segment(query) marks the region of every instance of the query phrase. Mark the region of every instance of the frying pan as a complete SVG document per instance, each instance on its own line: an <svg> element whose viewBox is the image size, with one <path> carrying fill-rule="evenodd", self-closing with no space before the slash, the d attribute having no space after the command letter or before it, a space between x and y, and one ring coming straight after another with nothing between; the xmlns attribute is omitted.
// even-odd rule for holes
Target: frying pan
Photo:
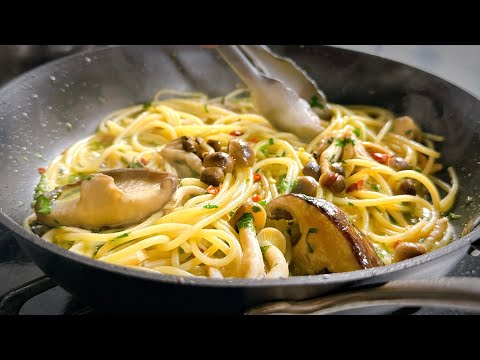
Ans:
<svg viewBox="0 0 480 360"><path fill-rule="evenodd" d="M25 231L20 224L29 213L34 189L39 177L36 169L45 165L74 142L94 132L101 118L116 109L148 100L160 88L170 88L182 91L203 91L214 97L231 91L240 81L214 51L194 46L114 46L81 53L52 62L28 72L7 84L0 91L0 222L11 230L22 247L48 276L65 289L92 305L105 310L135 313L200 314L239 314L251 307L270 301L306 299L333 292L399 280L436 278L447 274L468 251L472 243L480 237L480 227L442 249L402 262L383 267L338 274L293 277L286 279L268 280L185 278L152 273L104 263L69 252ZM363 53L325 46L272 46L273 51L292 58L309 72L332 102L347 104L367 104L385 107L399 114L408 114L414 117L425 130L446 136L440 147L443 164L456 166L461 186L454 212L463 216L452 223L459 235L465 223L478 214L480 205L479 177L480 151L480 101L466 91L436 76L403 64Z"/></svg>

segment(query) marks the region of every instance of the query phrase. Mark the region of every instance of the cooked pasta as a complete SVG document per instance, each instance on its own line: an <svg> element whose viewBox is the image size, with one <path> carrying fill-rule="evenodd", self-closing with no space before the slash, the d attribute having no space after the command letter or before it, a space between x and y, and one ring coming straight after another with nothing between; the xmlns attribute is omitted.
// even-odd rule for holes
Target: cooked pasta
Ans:
<svg viewBox="0 0 480 360"><path fill-rule="evenodd" d="M274 199L292 192L298 192L330 202L343 211L349 220L368 240L383 264L404 260L393 255L400 243L420 244L427 252L443 246L453 240L453 230L445 215L453 205L459 185L454 169L447 168L452 184L445 183L434 175L443 168L433 143L444 140L439 136L421 132L412 119L407 117L397 118L388 110L370 106L344 106L330 103L331 120L321 120L324 128L310 143L303 143L294 134L277 131L267 119L255 113L247 90L237 90L221 98L209 99L201 93L180 93L164 90L157 93L151 103L137 105L115 111L102 120L95 134L77 142L52 161L43 174L36 190L37 211L25 220L24 226L32 231L42 227L43 239L75 252L101 261L179 276L205 276L215 278L242 277L285 277L297 272L292 270L292 247L295 240L291 230L292 220L276 220L266 216L264 208ZM37 217L39 211L47 215L56 203L44 195L64 185L86 182L91 179L91 174L122 168L149 169L179 175L178 187L164 207L137 223L97 229L58 225L45 227ZM253 160L250 166L235 166L223 173L206 166L201 167L202 174L194 171L206 158L209 146L217 152L227 153L231 139L243 139L253 152ZM182 164L167 155L166 149L179 138L193 142L198 159L191 157ZM249 204L255 226L243 226L244 215L237 224L231 221L234 214L243 204ZM174 148L176 156L190 156L185 148ZM263 225L256 224L261 214L264 218ZM307 235L320 229L310 228ZM180 175L186 169L192 171L186 175ZM203 155L197 146L207 150ZM307 241L308 253L312 246Z"/></svg>

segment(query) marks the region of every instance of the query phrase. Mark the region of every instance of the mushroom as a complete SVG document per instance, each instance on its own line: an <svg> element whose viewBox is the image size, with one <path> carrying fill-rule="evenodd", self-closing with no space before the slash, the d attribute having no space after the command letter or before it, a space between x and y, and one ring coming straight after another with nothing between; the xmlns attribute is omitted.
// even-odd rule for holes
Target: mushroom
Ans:
<svg viewBox="0 0 480 360"><path fill-rule="evenodd" d="M412 118L408 116L403 116L393 120L393 132L413 140L418 141L422 139L422 133L420 129Z"/></svg>
<svg viewBox="0 0 480 360"><path fill-rule="evenodd" d="M410 165L408 163L404 158L395 156L391 156L393 157L389 157L388 162L388 166L397 171L407 170L411 169Z"/></svg>
<svg viewBox="0 0 480 360"><path fill-rule="evenodd" d="M177 172L178 177L182 178L189 177L195 177L202 173L204 169L201 158L193 152L192 147L193 140L191 137L183 136L168 143L161 149L160 153L164 159L170 163L174 167Z"/></svg>
<svg viewBox="0 0 480 360"><path fill-rule="evenodd" d="M309 176L301 176L297 178L295 187L292 189L292 193L296 193L303 194L310 196L315 196L317 192L317 189L319 184L318 183L313 177Z"/></svg>
<svg viewBox="0 0 480 360"><path fill-rule="evenodd" d="M207 141L207 144L213 148L215 152L217 152L221 151L222 147L222 143L220 141L211 139Z"/></svg>
<svg viewBox="0 0 480 360"><path fill-rule="evenodd" d="M325 200L297 194L289 194L272 199L266 208L267 216L273 219L293 219L297 222L302 234L301 238L293 247L292 264L304 274L318 274L326 269L330 272L343 272L369 268L383 265L367 238L353 225L349 221L345 213L333 204Z"/></svg>
<svg viewBox="0 0 480 360"><path fill-rule="evenodd" d="M260 242L260 246L263 256L268 264L270 268L265 277L268 278L287 278L289 275L289 270L287 262L284 256L280 250L276 246L271 243L267 241L262 241L264 242Z"/></svg>
<svg viewBox="0 0 480 360"><path fill-rule="evenodd" d="M320 167L317 162L318 161L312 160L305 165L302 171L305 176L310 176L316 180L318 181L319 177L320 179L321 172Z"/></svg>
<svg viewBox="0 0 480 360"><path fill-rule="evenodd" d="M395 249L393 253L393 259L392 257L393 263L398 262L414 257L425 254L427 251L426 247L423 244L407 242L403 242L398 244Z"/></svg>
<svg viewBox="0 0 480 360"><path fill-rule="evenodd" d="M203 163L206 168L211 167L217 167L221 168L224 172L225 174L227 173L231 173L233 170L234 165L234 161L231 156L223 152L214 152L205 156L204 161Z"/></svg>
<svg viewBox="0 0 480 360"><path fill-rule="evenodd" d="M234 159L236 165L242 167L250 167L254 165L255 155L254 151L246 141L240 138L235 138L229 141L228 148L228 152L230 156Z"/></svg>
<svg viewBox="0 0 480 360"><path fill-rule="evenodd" d="M232 216L229 222L230 225L237 228L239 232L239 238L243 254L241 266L244 278L258 278L264 275L264 266L262 253L256 236L256 229L254 228L260 229L265 226L266 214L262 206L250 202L246 202L239 207Z"/></svg>
<svg viewBox="0 0 480 360"><path fill-rule="evenodd" d="M221 167L206 167L202 172L200 176L200 181L204 182L206 184L214 186L217 186L224 181L224 173Z"/></svg>
<svg viewBox="0 0 480 360"><path fill-rule="evenodd" d="M35 205L35 211L39 220L50 226L57 226L61 225L77 227L93 230L97 230L104 227L121 227L141 222L153 214L163 209L167 203L171 201L178 186L178 178L173 174L166 172L160 172L145 168L139 169L116 169L93 174L78 182L57 188L38 199ZM45 207L47 201L49 206Z"/></svg>
<svg viewBox="0 0 480 360"><path fill-rule="evenodd" d="M417 193L414 181L411 179L406 179L404 180L403 180L397 184L394 190L395 194L400 195L411 195L415 196Z"/></svg>
<svg viewBox="0 0 480 360"><path fill-rule="evenodd" d="M215 151L212 146L208 145L208 144L202 137L198 136L195 138L195 142L194 144L196 151L197 156L198 156L203 159L207 153L208 154L215 152Z"/></svg>

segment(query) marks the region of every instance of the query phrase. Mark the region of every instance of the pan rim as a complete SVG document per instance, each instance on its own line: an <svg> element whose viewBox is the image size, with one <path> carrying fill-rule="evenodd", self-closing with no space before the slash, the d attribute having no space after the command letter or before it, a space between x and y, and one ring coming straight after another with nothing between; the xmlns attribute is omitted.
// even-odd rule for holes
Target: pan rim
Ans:
<svg viewBox="0 0 480 360"><path fill-rule="evenodd" d="M316 285L338 284L375 278L409 268L415 267L447 255L469 245L480 238L480 227L476 228L472 232L441 248L420 256L397 263L380 267L356 271L323 275L300 276L290 277L286 279L243 279L239 278L225 279L214 279L199 277L182 277L151 272L108 263L92 259L88 257L74 253L46 241L36 235L30 233L6 214L2 209L0 213L0 222L16 235L58 256L67 258L75 263L124 276L137 278L142 280L192 286L231 288L254 287L266 287ZM89 55L93 55L115 48L126 48L130 45L113 45L83 51L57 59L36 67L4 84L0 89L0 96L11 87L37 72L52 68L61 63L67 63L72 60ZM448 80L419 68L380 56L344 48L322 45L322 47L332 48L336 51L354 54L359 54L366 57L379 58L392 64L403 66L426 74L456 87L480 102L480 98L462 87Z"/></svg>

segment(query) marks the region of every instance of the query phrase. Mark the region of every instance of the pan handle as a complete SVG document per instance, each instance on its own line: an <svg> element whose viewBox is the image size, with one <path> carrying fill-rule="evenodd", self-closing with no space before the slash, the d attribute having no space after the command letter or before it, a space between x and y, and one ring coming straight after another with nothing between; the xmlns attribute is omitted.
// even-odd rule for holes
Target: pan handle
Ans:
<svg viewBox="0 0 480 360"><path fill-rule="evenodd" d="M18 315L21 309L26 302L33 297L58 285L46 276L41 276L14 289L0 296L0 315Z"/></svg>
<svg viewBox="0 0 480 360"><path fill-rule="evenodd" d="M445 277L445 278L426 280L395 280L376 287L364 288L302 301L283 301L267 303L250 309L244 314L249 315L286 314L307 314L324 315L336 313L341 311L357 309L374 306L392 305L407 306L425 306L445 308L459 308L480 313L480 278L462 277Z"/></svg>

